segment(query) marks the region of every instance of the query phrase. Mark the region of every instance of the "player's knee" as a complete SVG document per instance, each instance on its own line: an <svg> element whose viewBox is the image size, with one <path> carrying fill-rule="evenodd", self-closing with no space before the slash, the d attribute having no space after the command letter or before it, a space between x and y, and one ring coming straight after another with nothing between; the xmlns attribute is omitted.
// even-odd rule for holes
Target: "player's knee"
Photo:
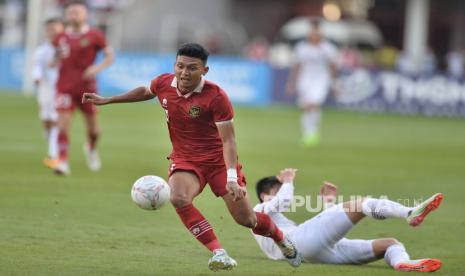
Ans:
<svg viewBox="0 0 465 276"><path fill-rule="evenodd" d="M390 246L397 244L401 244L401 245L403 244L396 239L394 238L386 238L385 237L384 242L386 249Z"/></svg>
<svg viewBox="0 0 465 276"><path fill-rule="evenodd" d="M192 202L190 198L185 195L181 194L173 194L173 192L170 196L170 201L175 208L180 208L184 207L188 205Z"/></svg>
<svg viewBox="0 0 465 276"><path fill-rule="evenodd" d="M397 239L393 238L384 238L382 239L378 239L373 242L373 250L376 257L382 258L390 246L398 244L403 245Z"/></svg>

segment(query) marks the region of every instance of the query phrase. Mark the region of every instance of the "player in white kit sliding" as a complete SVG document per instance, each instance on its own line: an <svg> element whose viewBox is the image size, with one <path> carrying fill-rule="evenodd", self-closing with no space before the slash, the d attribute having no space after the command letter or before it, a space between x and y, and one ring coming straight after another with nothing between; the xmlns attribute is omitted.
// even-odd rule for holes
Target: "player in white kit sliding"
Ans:
<svg viewBox="0 0 465 276"><path fill-rule="evenodd" d="M336 71L336 61L338 54L337 48L328 41L322 39L319 26L319 22L315 21L312 24L312 29L306 41L299 42L295 47L294 54L294 65L290 71L286 87L286 94L293 95L297 92L297 103L302 112L301 118L302 134L302 142L304 146L309 147L318 145L319 141L319 127L321 119L321 106L324 102L330 90L331 84Z"/></svg>
<svg viewBox="0 0 465 276"><path fill-rule="evenodd" d="M282 212L289 211L294 195L293 181L295 176L296 169L283 169L278 177L271 176L261 179L257 184L256 188L260 203L254 207L254 211L267 213L274 222L294 243L303 258L304 262L334 264L364 264L384 258L389 265L396 270L401 271L432 272L442 267L440 260L429 258L425 259L411 260L402 243L392 238L387 238L368 240L344 238L354 225L367 216L375 219L398 218L404 218L412 226L419 226L427 214L438 207L443 197L439 192L416 207L411 208L386 199L365 198L334 205L326 209L315 217L298 225L284 216ZM254 235L261 249L270 259L277 260L284 259L280 251L270 238ZM326 181L320 191L324 202L334 202L337 194L337 187Z"/></svg>
<svg viewBox="0 0 465 276"><path fill-rule="evenodd" d="M58 115L55 106L55 101L56 91L55 87L58 72L56 67L52 67L55 54L55 49L51 42L57 34L62 32L64 28L63 23L58 19L52 18L45 22L46 41L39 45L35 51L32 75L36 91L39 108L39 116L43 123L48 145L48 155L44 160L44 165L51 167L57 162L58 156L57 139L58 135L57 122Z"/></svg>

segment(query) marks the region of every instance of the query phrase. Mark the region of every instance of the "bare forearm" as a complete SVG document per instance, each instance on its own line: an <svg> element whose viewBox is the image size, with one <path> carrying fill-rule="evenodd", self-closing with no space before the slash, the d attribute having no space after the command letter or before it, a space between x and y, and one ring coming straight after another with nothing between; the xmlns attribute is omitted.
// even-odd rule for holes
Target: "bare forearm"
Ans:
<svg viewBox="0 0 465 276"><path fill-rule="evenodd" d="M237 148L236 144L235 139L229 139L223 142L223 153L225 164L227 169L236 169L237 167Z"/></svg>
<svg viewBox="0 0 465 276"><path fill-rule="evenodd" d="M122 103L137 102L149 100L155 97L147 87L139 87L120 95L113 96L108 98L108 104L115 103Z"/></svg>
<svg viewBox="0 0 465 276"><path fill-rule="evenodd" d="M114 55L112 52L108 52L110 53L105 54L105 56L101 63L95 64L95 68L97 69L97 72L101 72L102 71L113 63L114 59Z"/></svg>

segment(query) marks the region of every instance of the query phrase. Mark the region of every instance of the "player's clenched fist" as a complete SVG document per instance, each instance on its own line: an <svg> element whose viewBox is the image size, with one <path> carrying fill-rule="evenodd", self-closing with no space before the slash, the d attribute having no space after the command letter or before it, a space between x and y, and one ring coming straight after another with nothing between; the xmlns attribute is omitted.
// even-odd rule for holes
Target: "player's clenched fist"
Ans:
<svg viewBox="0 0 465 276"><path fill-rule="evenodd" d="M92 103L96 105L101 105L108 104L109 102L107 98L100 96L94 93L84 93L82 99L82 103L88 103L86 102Z"/></svg>
<svg viewBox="0 0 465 276"><path fill-rule="evenodd" d="M234 182L230 181L232 182L227 182L226 187L227 191L234 197L234 201L237 201L242 199L246 196L247 192L245 188L240 186L237 182Z"/></svg>

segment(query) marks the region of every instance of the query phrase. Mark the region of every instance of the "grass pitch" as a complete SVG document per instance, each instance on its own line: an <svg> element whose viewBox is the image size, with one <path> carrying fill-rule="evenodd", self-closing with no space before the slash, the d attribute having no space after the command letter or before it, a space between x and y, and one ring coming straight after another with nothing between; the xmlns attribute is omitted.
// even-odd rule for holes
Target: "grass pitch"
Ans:
<svg viewBox="0 0 465 276"><path fill-rule="evenodd" d="M81 148L85 140L81 115L77 112L73 123L71 139L71 156L72 176L65 178L55 176L40 163L46 151L34 99L12 94L0 94L0 275L213 275L207 268L209 253L187 232L170 205L152 213L139 209L130 201L130 188L134 180L143 175L156 174L166 178L170 145L162 111L155 102L102 107L100 115L103 136L99 146L104 168L99 174L87 171ZM322 144L318 148L306 150L299 146L299 112L293 108L274 107L265 109L237 108L235 120L240 159L249 182L248 189L253 202L257 202L254 193L254 183L261 176L274 174L283 167L295 167L299 169L296 185L296 195L315 195L322 180L329 180L337 184L342 195L386 195L393 199L423 199L438 191L445 193L444 204L417 229L410 228L401 220L376 221L367 219L356 226L348 237L357 238L395 237L404 243L412 258L433 257L443 260L443 266L436 275L464 275L465 209L465 125L463 119L449 119L349 113L329 110L324 115ZM292 269L287 263L268 260L260 251L249 230L234 224L221 199L216 199L207 187L194 203L212 224L220 241L240 265L233 272L220 272L214 275L391 275L396 273L382 261L364 266L303 264L299 269ZM315 215L301 208L288 216L300 223Z"/></svg>

